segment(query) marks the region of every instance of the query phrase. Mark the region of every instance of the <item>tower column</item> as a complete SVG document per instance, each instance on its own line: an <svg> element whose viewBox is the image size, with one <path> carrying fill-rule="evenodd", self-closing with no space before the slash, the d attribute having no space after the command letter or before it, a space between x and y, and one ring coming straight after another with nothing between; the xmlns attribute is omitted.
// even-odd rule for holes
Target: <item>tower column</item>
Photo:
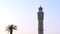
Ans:
<svg viewBox="0 0 60 34"><path fill-rule="evenodd" d="M44 14L42 10L42 7L39 8L38 17L38 34L43 34L43 20Z"/></svg>

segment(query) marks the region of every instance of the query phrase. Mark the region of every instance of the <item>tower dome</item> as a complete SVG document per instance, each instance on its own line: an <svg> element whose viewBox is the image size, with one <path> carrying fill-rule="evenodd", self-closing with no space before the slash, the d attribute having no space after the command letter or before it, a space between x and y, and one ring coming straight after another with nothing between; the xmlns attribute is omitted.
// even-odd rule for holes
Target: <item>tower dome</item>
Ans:
<svg viewBox="0 0 60 34"><path fill-rule="evenodd" d="M39 10L42 10L44 8L40 7L39 6Z"/></svg>

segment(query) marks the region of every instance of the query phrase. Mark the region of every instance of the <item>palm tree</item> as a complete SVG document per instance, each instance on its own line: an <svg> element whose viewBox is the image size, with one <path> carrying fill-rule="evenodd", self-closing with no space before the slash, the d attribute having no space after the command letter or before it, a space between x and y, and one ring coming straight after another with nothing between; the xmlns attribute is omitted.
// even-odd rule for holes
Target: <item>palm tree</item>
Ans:
<svg viewBox="0 0 60 34"><path fill-rule="evenodd" d="M11 33L9 34L12 34L14 28L15 31L17 29L16 26L12 25L8 25L7 29L5 29L9 32Z"/></svg>

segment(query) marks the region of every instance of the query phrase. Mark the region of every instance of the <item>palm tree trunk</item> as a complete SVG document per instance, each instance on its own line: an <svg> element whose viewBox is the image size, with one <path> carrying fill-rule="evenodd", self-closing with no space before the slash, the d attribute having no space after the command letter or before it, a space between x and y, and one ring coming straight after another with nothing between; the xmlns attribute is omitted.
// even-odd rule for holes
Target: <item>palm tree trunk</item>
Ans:
<svg viewBox="0 0 60 34"><path fill-rule="evenodd" d="M10 30L10 34L12 34L12 30Z"/></svg>

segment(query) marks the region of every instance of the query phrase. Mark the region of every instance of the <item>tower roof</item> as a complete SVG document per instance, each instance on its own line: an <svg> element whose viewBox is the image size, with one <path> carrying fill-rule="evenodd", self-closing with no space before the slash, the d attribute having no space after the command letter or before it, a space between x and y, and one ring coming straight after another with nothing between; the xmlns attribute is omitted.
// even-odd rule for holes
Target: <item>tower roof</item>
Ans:
<svg viewBox="0 0 60 34"><path fill-rule="evenodd" d="M39 10L42 10L44 8L40 7L39 6Z"/></svg>

